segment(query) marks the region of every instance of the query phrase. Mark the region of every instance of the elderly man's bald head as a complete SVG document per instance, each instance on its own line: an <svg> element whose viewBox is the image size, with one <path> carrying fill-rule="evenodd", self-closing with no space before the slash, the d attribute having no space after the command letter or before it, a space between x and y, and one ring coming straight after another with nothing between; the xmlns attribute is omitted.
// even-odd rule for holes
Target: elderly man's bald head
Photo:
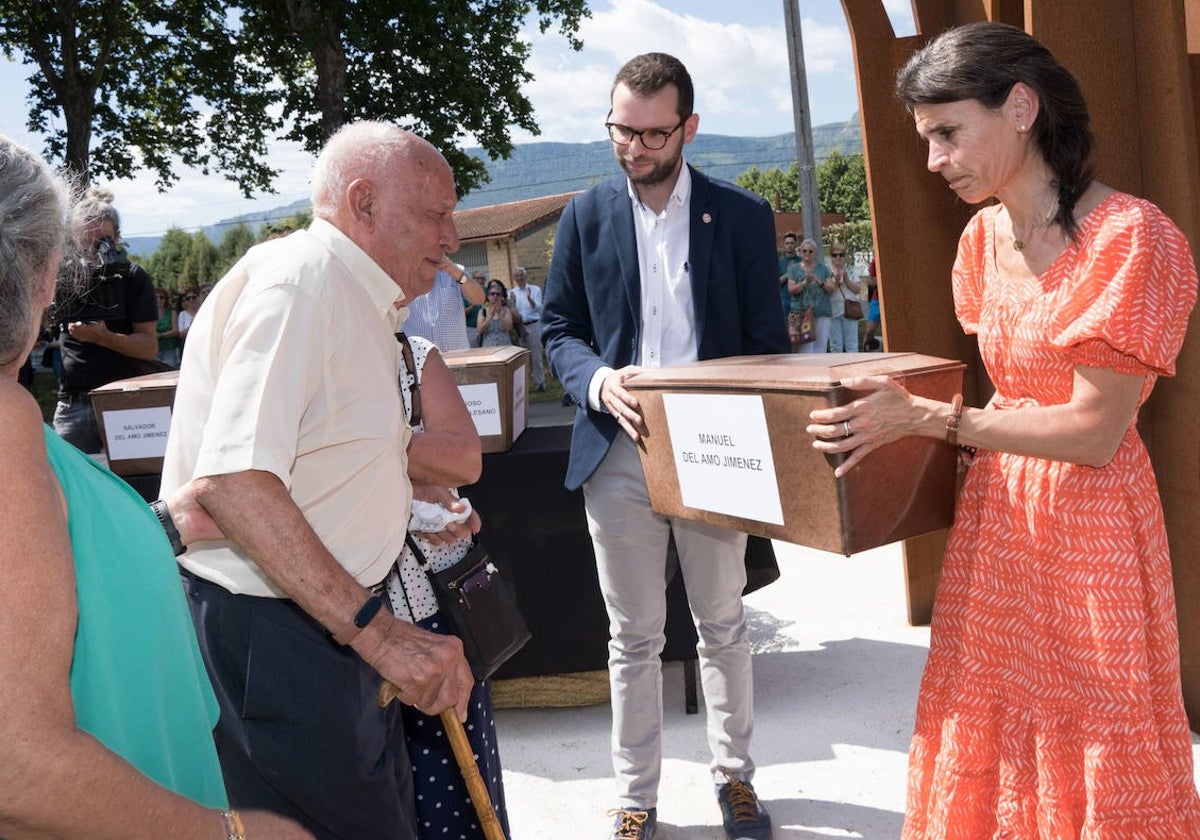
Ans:
<svg viewBox="0 0 1200 840"><path fill-rule="evenodd" d="M418 177L448 166L436 148L419 136L388 123L365 121L345 125L329 139L319 155L312 176L312 203L314 216L331 220L343 209L349 185L359 179L381 181L390 176Z"/></svg>
<svg viewBox="0 0 1200 840"><path fill-rule="evenodd" d="M377 122L361 122L345 126L326 143L313 172L313 215L334 225L378 264L398 285L407 301L429 291L444 254L459 247L452 213L457 202L452 171L437 149L423 139L396 126Z"/></svg>

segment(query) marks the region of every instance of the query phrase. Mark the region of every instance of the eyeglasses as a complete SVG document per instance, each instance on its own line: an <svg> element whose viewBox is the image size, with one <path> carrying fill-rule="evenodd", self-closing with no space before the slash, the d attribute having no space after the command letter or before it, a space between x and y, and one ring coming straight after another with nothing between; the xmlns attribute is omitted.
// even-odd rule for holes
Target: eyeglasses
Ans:
<svg viewBox="0 0 1200 840"><path fill-rule="evenodd" d="M815 252L814 249L808 248L810 249L800 249L802 253L808 253L810 254Z"/></svg>
<svg viewBox="0 0 1200 840"><path fill-rule="evenodd" d="M613 143L622 146L628 146L636 136L644 148L652 151L664 148L672 134L676 132L685 123L683 119L671 130L655 129L648 129L638 130L618 123L606 122L605 126Z"/></svg>
<svg viewBox="0 0 1200 840"><path fill-rule="evenodd" d="M503 297L505 293L497 291L491 291L487 293L489 297Z"/></svg>
<svg viewBox="0 0 1200 840"><path fill-rule="evenodd" d="M847 253L843 252L831 252L831 256L836 258L837 257L845 257Z"/></svg>

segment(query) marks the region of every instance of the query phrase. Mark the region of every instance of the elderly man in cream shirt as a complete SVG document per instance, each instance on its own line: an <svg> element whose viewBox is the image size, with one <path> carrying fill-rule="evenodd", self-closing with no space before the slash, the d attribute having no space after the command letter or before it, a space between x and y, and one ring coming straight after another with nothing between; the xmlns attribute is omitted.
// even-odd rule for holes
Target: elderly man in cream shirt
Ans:
<svg viewBox="0 0 1200 840"><path fill-rule="evenodd" d="M473 680L457 639L429 633L392 617L377 593L403 546L412 491L405 469L410 435L396 385L400 354L395 335L406 314L403 304L428 291L445 252L458 248L452 213L456 200L452 171L434 147L408 132L377 122L345 126L324 148L313 171L313 224L306 230L254 247L215 288L190 331L163 472L163 491L196 479L197 496L229 539L194 544L180 560L202 650L222 708L215 736L231 803L290 815L319 837L417 838L412 785L398 708L379 709L374 696L383 677L400 687L402 700L432 715L453 707L462 719Z"/></svg>

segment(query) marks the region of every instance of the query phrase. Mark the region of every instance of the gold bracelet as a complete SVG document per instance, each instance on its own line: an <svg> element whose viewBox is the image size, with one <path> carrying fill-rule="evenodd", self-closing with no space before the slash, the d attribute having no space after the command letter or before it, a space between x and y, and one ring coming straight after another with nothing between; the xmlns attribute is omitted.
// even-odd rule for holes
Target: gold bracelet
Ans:
<svg viewBox="0 0 1200 840"><path fill-rule="evenodd" d="M226 840L246 840L245 829L239 814L236 810L221 810L220 814L224 822L226 834Z"/></svg>
<svg viewBox="0 0 1200 840"><path fill-rule="evenodd" d="M945 425L946 432L945 441L951 446L957 446L957 442L963 407L963 397L961 393L956 393L952 400L950 413L947 418Z"/></svg>

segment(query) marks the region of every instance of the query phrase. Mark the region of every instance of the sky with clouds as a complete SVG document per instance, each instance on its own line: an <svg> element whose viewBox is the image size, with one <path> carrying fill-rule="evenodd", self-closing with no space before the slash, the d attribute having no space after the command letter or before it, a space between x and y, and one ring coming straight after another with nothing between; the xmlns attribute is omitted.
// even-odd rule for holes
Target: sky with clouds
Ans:
<svg viewBox="0 0 1200 840"><path fill-rule="evenodd" d="M537 137L515 132L514 141L588 142L601 139L612 77L625 60L644 51L666 51L680 57L694 78L701 133L743 136L771 136L794 130L782 0L591 0L592 15L580 26L584 49L576 53L553 28L543 35L532 25L526 33L533 45L529 68L536 78L525 87L542 131ZM173 225L191 229L242 213L277 207L307 196L311 156L284 143L272 148L272 163L282 170L274 193L246 201L230 181L185 170L177 184L165 194L156 192L151 176L111 183L126 236L158 235ZM849 35L839 0L799 0L812 125L847 120L857 109L857 96ZM25 132L25 95L29 68L0 60L0 131L41 150L41 140ZM909 0L883 0L899 36L913 33Z"/></svg>

